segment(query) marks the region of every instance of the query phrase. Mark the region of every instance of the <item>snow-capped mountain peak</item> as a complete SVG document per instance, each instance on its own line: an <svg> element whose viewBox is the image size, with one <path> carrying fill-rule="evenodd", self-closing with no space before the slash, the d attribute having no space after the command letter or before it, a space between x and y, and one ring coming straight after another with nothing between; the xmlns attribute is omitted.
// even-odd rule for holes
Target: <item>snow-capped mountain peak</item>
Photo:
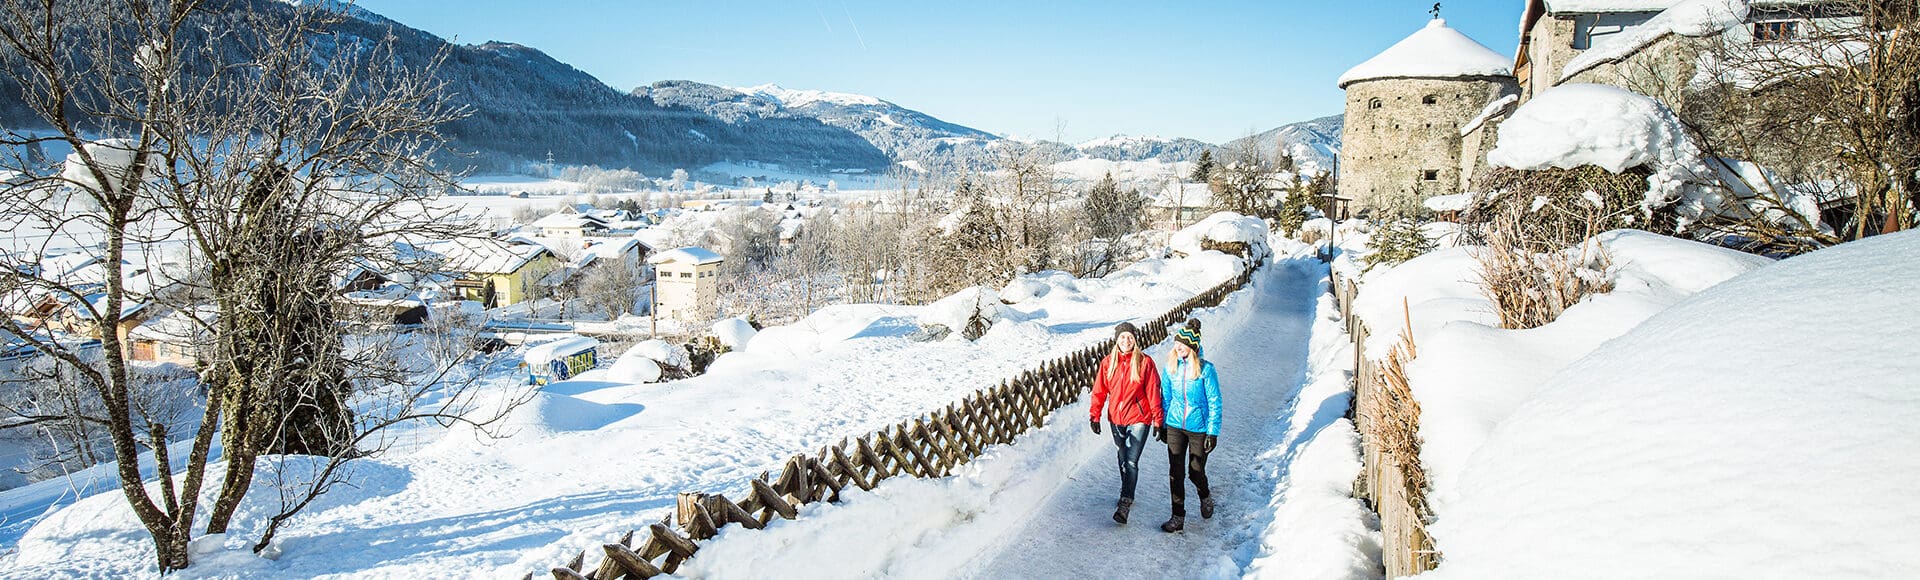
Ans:
<svg viewBox="0 0 1920 580"><path fill-rule="evenodd" d="M890 104L880 99L864 95L816 90L797 90L783 88L776 84L769 83L745 88L729 88L740 93L757 96L773 100L788 108L796 108L815 103L843 106L885 106Z"/></svg>

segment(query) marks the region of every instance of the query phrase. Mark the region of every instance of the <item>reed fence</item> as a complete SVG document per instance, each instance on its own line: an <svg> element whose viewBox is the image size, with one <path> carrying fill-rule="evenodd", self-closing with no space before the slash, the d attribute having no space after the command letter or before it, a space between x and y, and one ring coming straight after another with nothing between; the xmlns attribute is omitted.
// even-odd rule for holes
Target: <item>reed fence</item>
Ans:
<svg viewBox="0 0 1920 580"><path fill-rule="evenodd" d="M733 495L697 492L679 493L675 512L644 530L629 531L618 542L603 544L597 563L588 566L590 550L583 550L566 564L549 570L559 580L644 578L673 573L699 550L700 543L730 524L759 530L776 518L795 519L801 506L818 501L837 502L850 487L869 491L888 478L904 475L922 478L945 477L993 445L1012 443L1017 436L1042 424L1050 413L1079 399L1083 388L1090 386L1101 357L1114 346L1111 338L1044 363L931 413L785 461L777 478L765 472L747 482ZM1264 261L1139 326L1141 345L1154 345L1168 338L1167 328L1184 320L1195 309L1218 305L1230 294L1246 285Z"/></svg>
<svg viewBox="0 0 1920 580"><path fill-rule="evenodd" d="M1335 274L1332 289L1346 327L1355 344L1355 400L1352 418L1362 440L1363 471L1355 485L1355 491L1380 517L1383 539L1382 558L1387 578L1410 576L1436 567L1440 555L1426 529L1434 517L1426 498L1427 478L1419 458L1418 428L1421 408L1411 395L1403 365L1417 354L1411 335L1411 323L1387 355L1375 361L1364 349L1371 332L1365 323L1353 316L1352 307L1359 285Z"/></svg>

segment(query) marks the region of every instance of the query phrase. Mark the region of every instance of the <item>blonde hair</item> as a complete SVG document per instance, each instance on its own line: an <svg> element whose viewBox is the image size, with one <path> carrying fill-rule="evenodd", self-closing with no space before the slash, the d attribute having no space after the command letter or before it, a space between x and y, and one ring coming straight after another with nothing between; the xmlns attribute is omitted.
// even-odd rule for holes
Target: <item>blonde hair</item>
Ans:
<svg viewBox="0 0 1920 580"><path fill-rule="evenodd" d="M1135 346L1132 350L1132 356L1129 362L1131 371L1139 377L1144 377L1146 372L1145 367L1142 363L1144 356L1143 349L1140 348L1137 335L1135 336ZM1113 372L1111 368L1119 363L1120 355L1124 353L1120 350L1119 342L1116 338L1114 349L1109 358L1109 372Z"/></svg>

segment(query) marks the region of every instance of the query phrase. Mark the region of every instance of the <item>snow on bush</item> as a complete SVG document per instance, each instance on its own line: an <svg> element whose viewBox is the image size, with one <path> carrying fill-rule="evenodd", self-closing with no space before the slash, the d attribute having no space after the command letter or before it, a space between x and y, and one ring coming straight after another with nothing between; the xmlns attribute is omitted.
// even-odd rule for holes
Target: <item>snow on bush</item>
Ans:
<svg viewBox="0 0 1920 580"><path fill-rule="evenodd" d="M660 380L662 373L661 364L648 355L651 349L638 345L627 350L606 372L605 377L609 380L637 384L651 383Z"/></svg>
<svg viewBox="0 0 1920 580"><path fill-rule="evenodd" d="M1188 256L1196 255L1207 249L1210 244L1245 244L1248 248L1248 260L1259 260L1270 254L1265 241L1268 233L1266 223L1261 219L1232 212L1217 212L1173 234L1167 244L1172 250Z"/></svg>
<svg viewBox="0 0 1920 580"><path fill-rule="evenodd" d="M996 321L1008 318L1012 311L1003 304L997 292L985 286L969 287L929 305L918 317L924 325L939 324L961 335L976 319L989 327ZM977 338L977 334L968 338ZM986 328L979 328L980 333Z"/></svg>
<svg viewBox="0 0 1920 580"><path fill-rule="evenodd" d="M744 350L749 341L758 333L747 320L737 317L732 317L716 322L710 329L710 334L731 350Z"/></svg>
<svg viewBox="0 0 1920 580"><path fill-rule="evenodd" d="M1001 298L1011 303L1017 304L1026 302L1046 296L1052 289L1050 285L1043 281L1030 276L1018 276L1009 282L999 293Z"/></svg>
<svg viewBox="0 0 1920 580"><path fill-rule="evenodd" d="M1458 478L1457 495L1430 530L1446 555L1441 567L1422 578L1912 578L1920 575L1920 553L1909 545L1920 533L1920 498L1907 489L1920 475L1920 438L1914 437L1920 409L1912 377L1920 374L1920 341L1912 333L1920 318L1910 301L1920 293L1920 272L1911 267L1911 256L1920 255L1920 233L1904 232L1831 247L1752 271L1701 292L1651 317L1555 374L1512 411L1469 458Z"/></svg>
<svg viewBox="0 0 1920 580"><path fill-rule="evenodd" d="M654 361L664 368L671 368L688 369L691 362L690 355L684 347L658 339L651 339L637 344L621 356L623 360L630 356L639 356Z"/></svg>
<svg viewBox="0 0 1920 580"><path fill-rule="evenodd" d="M1523 170L1568 169L1593 164L1616 174L1644 164L1654 173L1647 178L1649 188L1642 206L1648 209L1666 206L1688 193L1685 181L1709 174L1697 146L1689 139L1682 124L1669 109L1650 98L1620 88L1591 84L1569 84L1548 89L1518 108L1500 127L1498 143L1488 154L1489 165Z"/></svg>

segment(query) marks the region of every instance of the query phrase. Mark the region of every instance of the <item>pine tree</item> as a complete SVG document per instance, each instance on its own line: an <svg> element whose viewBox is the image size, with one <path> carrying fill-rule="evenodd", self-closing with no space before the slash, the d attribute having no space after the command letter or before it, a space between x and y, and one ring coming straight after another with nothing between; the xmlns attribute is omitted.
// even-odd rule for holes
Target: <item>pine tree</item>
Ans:
<svg viewBox="0 0 1920 580"><path fill-rule="evenodd" d="M1190 181L1200 183L1207 183L1211 178L1216 167L1216 163L1210 150L1203 150L1198 160L1196 160L1189 177Z"/></svg>
<svg viewBox="0 0 1920 580"><path fill-rule="evenodd" d="M1117 184L1109 171L1089 192L1085 207L1086 217L1091 228L1093 237L1104 239L1117 237L1128 233L1121 229L1123 216Z"/></svg>

